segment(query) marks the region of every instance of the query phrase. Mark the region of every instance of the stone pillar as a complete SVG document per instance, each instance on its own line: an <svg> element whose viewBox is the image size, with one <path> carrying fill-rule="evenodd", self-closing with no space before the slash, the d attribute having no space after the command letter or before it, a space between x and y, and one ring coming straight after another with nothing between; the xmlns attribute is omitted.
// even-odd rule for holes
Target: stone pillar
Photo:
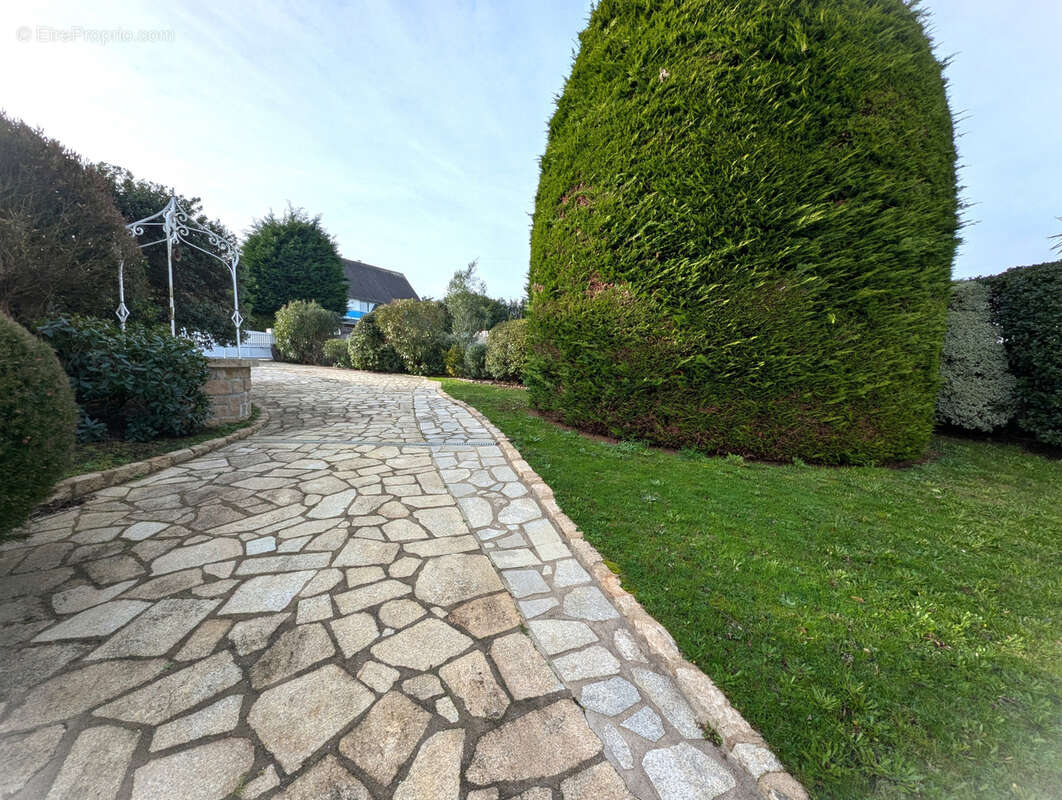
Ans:
<svg viewBox="0 0 1062 800"><path fill-rule="evenodd" d="M250 370L255 361L251 359L208 359L209 374L204 390L212 402L212 415L208 423L211 427L246 420L251 414L250 392L251 384Z"/></svg>

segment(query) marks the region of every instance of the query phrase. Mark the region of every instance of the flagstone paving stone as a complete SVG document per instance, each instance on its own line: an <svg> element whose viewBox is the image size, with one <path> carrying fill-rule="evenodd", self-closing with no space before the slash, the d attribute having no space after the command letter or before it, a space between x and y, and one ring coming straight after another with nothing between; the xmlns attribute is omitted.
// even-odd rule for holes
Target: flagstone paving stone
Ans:
<svg viewBox="0 0 1062 800"><path fill-rule="evenodd" d="M426 379L267 363L253 371L255 401L270 410L270 421L261 432L204 456L90 496L80 505L32 521L23 538L0 546L0 794L15 800L156 800L221 800L237 794L246 800L604 800L756 797L751 781L706 743L677 687L644 654L612 603L582 565L485 426ZM746 747L740 754L751 771L780 769L767 750Z"/></svg>

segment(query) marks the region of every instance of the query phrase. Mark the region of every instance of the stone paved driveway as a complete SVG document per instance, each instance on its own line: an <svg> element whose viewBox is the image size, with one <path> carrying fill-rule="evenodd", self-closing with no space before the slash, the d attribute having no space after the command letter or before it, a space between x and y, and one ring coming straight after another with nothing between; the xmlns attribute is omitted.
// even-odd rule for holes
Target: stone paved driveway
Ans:
<svg viewBox="0 0 1062 800"><path fill-rule="evenodd" d="M298 800L506 800L578 800L748 798L756 796L751 781L704 741L689 708L672 683L648 662L612 605L581 567L478 420L423 379L267 364L254 371L257 401L271 410L271 423L252 438L135 482L101 491L80 506L32 522L29 538L0 547L0 798L217 800L228 797Z"/></svg>

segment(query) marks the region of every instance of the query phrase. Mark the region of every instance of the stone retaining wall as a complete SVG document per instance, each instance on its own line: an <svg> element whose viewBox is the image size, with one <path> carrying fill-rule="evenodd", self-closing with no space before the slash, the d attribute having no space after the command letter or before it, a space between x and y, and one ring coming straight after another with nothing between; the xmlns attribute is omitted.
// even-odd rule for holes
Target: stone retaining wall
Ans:
<svg viewBox="0 0 1062 800"><path fill-rule="evenodd" d="M250 390L251 386L251 368L256 362L250 359L210 359L208 363L209 376L204 388L212 403L212 415L208 425L221 425L245 420L250 416L251 410Z"/></svg>

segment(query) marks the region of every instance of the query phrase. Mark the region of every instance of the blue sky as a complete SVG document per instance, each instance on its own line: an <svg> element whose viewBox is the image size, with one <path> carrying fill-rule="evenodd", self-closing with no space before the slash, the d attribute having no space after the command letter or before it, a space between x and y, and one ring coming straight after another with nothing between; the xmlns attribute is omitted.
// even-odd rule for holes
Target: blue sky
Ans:
<svg viewBox="0 0 1062 800"><path fill-rule="evenodd" d="M91 159L119 163L139 175L202 197L207 211L241 234L254 218L292 203L322 217L344 256L403 271L422 295L441 295L452 272L476 256L492 295L519 296L527 270L529 224L547 123L590 6L589 0L354 0L348 3L143 2L135 0L4 3L0 13L0 105ZM928 0L939 54L956 56L948 72L953 111L961 118L959 143L970 226L955 266L956 276L978 275L1053 258L1049 236L1062 231L1062 154L1058 145L1062 126L1062 4L1054 0ZM161 41L99 42L113 29L163 32ZM74 41L40 41L67 35Z"/></svg>

